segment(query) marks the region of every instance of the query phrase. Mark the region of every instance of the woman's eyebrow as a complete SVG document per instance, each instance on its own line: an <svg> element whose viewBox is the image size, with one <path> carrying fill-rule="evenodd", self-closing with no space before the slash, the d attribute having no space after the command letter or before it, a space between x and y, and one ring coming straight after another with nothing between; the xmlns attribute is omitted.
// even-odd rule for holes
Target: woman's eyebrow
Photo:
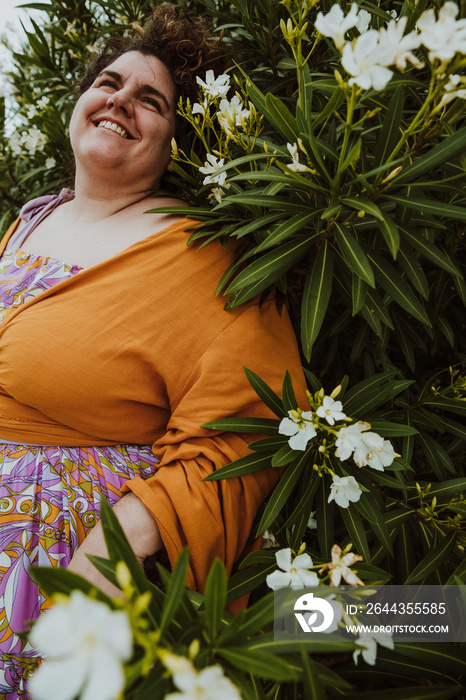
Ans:
<svg viewBox="0 0 466 700"><path fill-rule="evenodd" d="M141 86L142 92L148 93L153 95L159 98L164 104L167 111L170 111L171 109L170 105L167 99L163 93L152 85L145 84ZM118 72L106 69L100 72L99 77L103 75L107 75L111 77L121 84L123 80L122 76Z"/></svg>

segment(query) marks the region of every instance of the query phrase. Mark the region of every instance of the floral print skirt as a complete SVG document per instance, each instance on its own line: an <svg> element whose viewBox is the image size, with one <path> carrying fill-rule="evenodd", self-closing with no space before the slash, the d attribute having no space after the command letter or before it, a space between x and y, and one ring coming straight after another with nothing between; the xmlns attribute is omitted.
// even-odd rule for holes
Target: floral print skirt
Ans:
<svg viewBox="0 0 466 700"><path fill-rule="evenodd" d="M33 648L17 634L26 629L30 620L36 619L47 603L28 574L32 566L67 566L76 549L99 518L101 500L104 496L112 506L119 499L124 482L135 476L150 477L155 471L156 459L150 447L125 445L97 447L50 447L10 444L0 444L0 698L6 700L29 697L27 690L27 679L37 666L37 657Z"/></svg>

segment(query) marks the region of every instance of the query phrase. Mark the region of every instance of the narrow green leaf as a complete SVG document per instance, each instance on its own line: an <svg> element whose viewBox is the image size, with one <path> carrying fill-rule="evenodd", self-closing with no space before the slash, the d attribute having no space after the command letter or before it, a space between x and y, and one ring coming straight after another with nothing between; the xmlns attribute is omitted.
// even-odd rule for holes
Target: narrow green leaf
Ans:
<svg viewBox="0 0 466 700"><path fill-rule="evenodd" d="M380 255L373 250L366 252L371 263L372 263L376 278L381 286L398 304L415 318L427 326L432 326L421 302L416 296L414 292L403 279L399 273Z"/></svg>
<svg viewBox="0 0 466 700"><path fill-rule="evenodd" d="M305 651L304 645L301 651L302 664L304 676L303 681L305 696L307 700L326 700L327 696L319 676L319 673L317 665Z"/></svg>
<svg viewBox="0 0 466 700"><path fill-rule="evenodd" d="M358 159L361 149L362 141L359 137L350 149L346 156L344 160L339 167L337 171L336 176L337 177L347 169L354 161Z"/></svg>
<svg viewBox="0 0 466 700"><path fill-rule="evenodd" d="M344 397L344 407L346 412L352 417L361 414L366 404L367 398L372 399L380 395L380 390L396 375L394 370L389 372L383 372L378 374L374 374L360 382L347 391Z"/></svg>
<svg viewBox="0 0 466 700"><path fill-rule="evenodd" d="M227 578L224 564L222 563L220 559L216 558L211 568L207 578L205 589L205 616L210 632L212 640L217 636L220 626L226 602L227 590Z"/></svg>
<svg viewBox="0 0 466 700"><path fill-rule="evenodd" d="M456 532L451 532L441 540L414 569L405 582L406 585L420 581L426 577L430 573L434 571L443 563L445 558L451 551L455 545L456 541Z"/></svg>
<svg viewBox="0 0 466 700"><path fill-rule="evenodd" d="M228 288L227 293L239 290L252 284L259 281L264 284L263 288L270 285L277 280L294 265L300 261L309 248L313 245L313 241L306 238L297 239L286 243L260 257L239 274Z"/></svg>
<svg viewBox="0 0 466 700"><path fill-rule="evenodd" d="M401 230L405 239L421 254L433 262L439 267L444 269L453 275L457 275L462 276L460 271L454 262L449 259L443 252L427 239L427 237L419 230L414 231L405 226L400 226Z"/></svg>
<svg viewBox="0 0 466 700"><path fill-rule="evenodd" d="M402 243L397 258L401 268L413 287L420 293L423 298L427 300L429 296L429 285L424 271L419 263L417 256L406 244Z"/></svg>
<svg viewBox="0 0 466 700"><path fill-rule="evenodd" d="M301 212L282 222L278 225L256 249L256 252L261 252L279 244L304 228L315 219L319 217L321 210L317 210L313 212ZM319 236L319 232L314 232L306 237L309 241Z"/></svg>
<svg viewBox="0 0 466 700"><path fill-rule="evenodd" d="M284 407L281 398L256 374L251 370L244 368L248 380L254 390L261 399L272 412L280 418L287 417L287 412Z"/></svg>
<svg viewBox="0 0 466 700"><path fill-rule="evenodd" d="M269 120L273 119L274 124L285 139L292 143L296 142L300 134L295 117L291 113L284 103L276 96L269 92L265 97L266 109L265 115Z"/></svg>
<svg viewBox="0 0 466 700"><path fill-rule="evenodd" d="M424 404L443 410L466 416L466 399L460 399L456 400L452 399L448 399L441 396L426 400L425 399Z"/></svg>
<svg viewBox="0 0 466 700"><path fill-rule="evenodd" d="M317 534L321 556L330 556L331 549L334 543L334 512L336 507L334 501L329 503L328 499L330 492L330 484L328 478L325 477L321 478L321 484L316 493L316 512Z"/></svg>
<svg viewBox="0 0 466 700"><path fill-rule="evenodd" d="M420 685L397 688L391 688L387 690L378 689L375 696L373 690L354 693L349 693L345 694L345 700L446 700L457 697L462 688L460 685L436 685L432 686ZM391 661L391 666L395 666L395 662ZM377 655L382 656L383 652Z"/></svg>
<svg viewBox="0 0 466 700"><path fill-rule="evenodd" d="M273 572L277 567L276 561L270 564L258 564L248 569L239 571L231 576L228 581L227 604L237 599L256 588L265 581L267 575Z"/></svg>
<svg viewBox="0 0 466 700"><path fill-rule="evenodd" d="M400 235L397 226L393 220L388 214L383 213L383 218L377 222L387 245L394 259L397 257L398 252L400 245Z"/></svg>
<svg viewBox="0 0 466 700"><path fill-rule="evenodd" d="M283 406L285 411L296 410L298 406L297 402L293 388L290 374L288 370L286 370L283 381L282 386L282 394Z"/></svg>
<svg viewBox="0 0 466 700"><path fill-rule="evenodd" d="M271 455L262 455L262 453L253 453L255 454L248 455L218 469L218 470L203 478L203 481L213 481L241 476L252 473L271 466Z"/></svg>
<svg viewBox="0 0 466 700"><path fill-rule="evenodd" d="M407 197L391 195L387 198L395 203L424 214L433 214L437 216L442 216L446 218L451 218L458 221L466 221L466 207L462 207L455 205L447 204L439 200L413 197Z"/></svg>
<svg viewBox="0 0 466 700"><path fill-rule="evenodd" d="M272 467L277 467L286 465L293 461L297 453L287 443L280 448L273 456L271 461Z"/></svg>
<svg viewBox="0 0 466 700"><path fill-rule="evenodd" d="M362 211L372 216L377 220L382 221L384 220L384 215L378 206L373 202L364 198L359 197L355 198L352 197L340 198L341 203L357 211Z"/></svg>
<svg viewBox="0 0 466 700"><path fill-rule="evenodd" d="M167 590L165 603L163 607L159 628L162 635L167 627L172 622L181 603L186 582L189 558L189 553L188 548L184 548L180 553L176 562Z"/></svg>
<svg viewBox="0 0 466 700"><path fill-rule="evenodd" d="M397 423L379 419L371 419L370 423L371 425L371 430L381 435L382 437L387 438L418 434L418 430L411 426L406 424Z"/></svg>
<svg viewBox="0 0 466 700"><path fill-rule="evenodd" d="M287 467L269 499L265 508L259 524L257 528L256 536L258 536L271 526L282 509L293 490L307 464L308 458L305 452L301 457L296 458L295 462Z"/></svg>
<svg viewBox="0 0 466 700"><path fill-rule="evenodd" d="M460 154L464 153L466 149L466 127L463 127L450 136L446 138L439 144L416 160L416 161L400 172L400 174L391 182L394 184L406 183L418 179L420 175L435 168Z"/></svg>
<svg viewBox="0 0 466 700"><path fill-rule="evenodd" d="M256 434L276 435L279 427L279 421L273 419L257 418L226 418L204 424L201 427L213 430L218 430L224 432L240 432Z"/></svg>
<svg viewBox="0 0 466 700"><path fill-rule="evenodd" d="M466 477L458 477L460 478L451 479L441 483L432 485L428 493L429 498L437 497L438 500L444 498L454 495L458 496L460 494L466 492ZM419 499L416 491L416 494L413 498Z"/></svg>
<svg viewBox="0 0 466 700"><path fill-rule="evenodd" d="M296 670L292 668L289 662L276 656L272 656L268 653L249 648L238 647L232 648L225 648L223 647L216 650L217 654L243 671L247 672L262 678L279 681L294 681L298 679L299 674Z"/></svg>
<svg viewBox="0 0 466 700"><path fill-rule="evenodd" d="M382 118L382 129L378 134L376 150L374 160L374 165L377 166L385 162L399 140L400 130L400 126L403 112L404 100L404 91L402 87L398 87L394 92L387 109Z"/></svg>
<svg viewBox="0 0 466 700"><path fill-rule="evenodd" d="M373 271L369 261L361 246L355 237L347 227L335 221L334 226L335 238L341 253L343 259L353 272L371 287L375 287L375 283Z"/></svg>
<svg viewBox="0 0 466 700"><path fill-rule="evenodd" d="M419 438L425 455L429 464L439 481L443 481L447 475L446 470L455 475L456 470L452 460L444 448L433 438L427 433L421 431Z"/></svg>
<svg viewBox="0 0 466 700"><path fill-rule="evenodd" d="M322 325L330 298L332 289L333 267L333 259L330 247L326 241L318 252L313 265L308 274L303 292L301 333L303 350L307 360L310 359L312 348Z"/></svg>
<svg viewBox="0 0 466 700"><path fill-rule="evenodd" d="M352 276L352 316L356 315L362 308L366 300L368 288L367 284L358 275L353 273Z"/></svg>
<svg viewBox="0 0 466 700"><path fill-rule="evenodd" d="M371 498L367 493L362 493L358 502L354 504L355 509L365 517L371 524L371 528L379 541L385 549L387 554L394 556L393 549L390 533L382 514L375 505Z"/></svg>
<svg viewBox="0 0 466 700"><path fill-rule="evenodd" d="M370 553L366 535L362 519L352 503L348 508L339 508L339 513L343 520L349 535L350 540L352 541L355 549L366 561L370 561Z"/></svg>

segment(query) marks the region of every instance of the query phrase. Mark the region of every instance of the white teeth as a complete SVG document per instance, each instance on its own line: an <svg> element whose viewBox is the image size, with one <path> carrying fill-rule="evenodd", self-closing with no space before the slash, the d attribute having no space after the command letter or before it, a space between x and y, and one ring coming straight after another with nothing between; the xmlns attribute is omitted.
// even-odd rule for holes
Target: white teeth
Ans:
<svg viewBox="0 0 466 700"><path fill-rule="evenodd" d="M106 120L99 122L98 127L99 128L103 128L111 130L117 133L123 137L128 139L128 135L126 131L121 127L115 123L107 120Z"/></svg>

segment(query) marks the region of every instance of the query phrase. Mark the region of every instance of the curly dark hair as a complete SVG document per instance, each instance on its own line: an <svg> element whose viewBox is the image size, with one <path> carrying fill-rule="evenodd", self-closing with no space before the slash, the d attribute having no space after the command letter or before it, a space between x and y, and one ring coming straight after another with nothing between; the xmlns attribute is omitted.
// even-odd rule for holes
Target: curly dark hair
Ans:
<svg viewBox="0 0 466 700"><path fill-rule="evenodd" d="M88 63L84 74L77 86L78 95L84 93L104 69L122 55L130 51L137 51L143 54L156 57L166 66L173 80L176 91L176 99L188 97L194 102L197 98L198 87L196 81L197 76L205 75L206 70L212 69L217 73L224 69L223 51L220 38L213 36L210 29L199 19L180 17L177 7L170 3L164 3L155 8L151 18L144 28L134 27L136 33L131 37L113 37L106 41L101 50Z"/></svg>

